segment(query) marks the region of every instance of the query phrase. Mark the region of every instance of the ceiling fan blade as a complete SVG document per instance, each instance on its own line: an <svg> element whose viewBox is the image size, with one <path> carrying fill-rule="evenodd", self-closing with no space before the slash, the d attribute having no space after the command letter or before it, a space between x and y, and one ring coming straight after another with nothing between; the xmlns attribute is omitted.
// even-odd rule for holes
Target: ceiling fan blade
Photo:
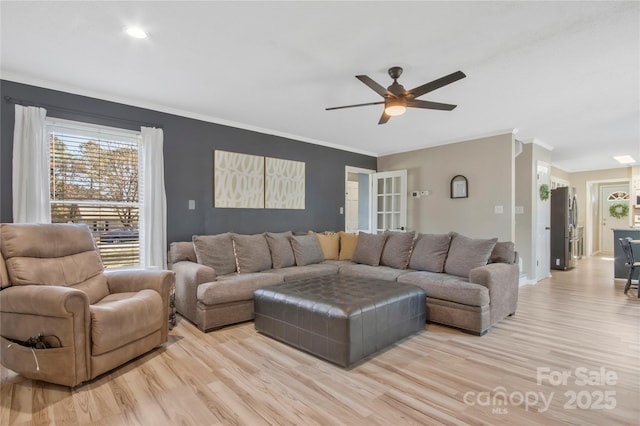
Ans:
<svg viewBox="0 0 640 426"><path fill-rule="evenodd" d="M416 98L422 95L459 80L467 76L461 71L457 71L453 73L433 81L417 87L408 91L406 95Z"/></svg>
<svg viewBox="0 0 640 426"><path fill-rule="evenodd" d="M391 116L389 116L384 110L378 124L380 124L378 125L387 123Z"/></svg>
<svg viewBox="0 0 640 426"><path fill-rule="evenodd" d="M384 104L386 102L384 101L376 101L378 102L373 102L367 103L348 105L344 106L332 107L327 108L324 110L331 110L348 108L365 106L374 105Z"/></svg>
<svg viewBox="0 0 640 426"><path fill-rule="evenodd" d="M406 100L406 107L421 108L426 109L443 110L450 111L456 108L457 105L426 101L413 99Z"/></svg>
<svg viewBox="0 0 640 426"><path fill-rule="evenodd" d="M385 88L373 80L369 77L365 75L357 75L356 78L358 79L377 93L381 96L385 97L390 96L395 98L396 96Z"/></svg>

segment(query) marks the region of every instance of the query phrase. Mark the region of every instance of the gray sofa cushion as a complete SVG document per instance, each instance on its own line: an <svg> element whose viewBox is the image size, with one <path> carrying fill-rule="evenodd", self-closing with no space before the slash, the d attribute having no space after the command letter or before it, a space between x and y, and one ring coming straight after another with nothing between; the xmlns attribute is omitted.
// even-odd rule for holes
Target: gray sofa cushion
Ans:
<svg viewBox="0 0 640 426"><path fill-rule="evenodd" d="M424 289L427 295L427 302L431 299L437 299L444 300L470 306L481 306L488 305L490 301L490 297L488 288L482 285L468 282L463 278L456 277L449 275L424 271L415 271L406 273L398 277L397 281L403 283L412 284Z"/></svg>
<svg viewBox="0 0 640 426"><path fill-rule="evenodd" d="M341 266L339 272L342 275L363 278L368 278L387 281L396 281L400 275L407 273L407 269L398 269L386 266L373 266L362 264L349 265Z"/></svg>
<svg viewBox="0 0 640 426"><path fill-rule="evenodd" d="M358 237L357 244L351 259L354 262L373 266L377 266L380 264L380 260L387 235L385 234L371 234L364 232L359 232Z"/></svg>
<svg viewBox="0 0 640 426"><path fill-rule="evenodd" d="M513 242L497 242L490 256L489 263L515 263L515 246Z"/></svg>
<svg viewBox="0 0 640 426"><path fill-rule="evenodd" d="M322 262L322 263L313 264L302 266L297 266L270 270L265 272L272 273L281 276L285 282L309 278L336 275L339 267L335 264Z"/></svg>
<svg viewBox="0 0 640 426"><path fill-rule="evenodd" d="M418 234L414 244L408 268L412 269L440 273L444 271L445 263L449 249L451 239L451 235L447 234Z"/></svg>
<svg viewBox="0 0 640 426"><path fill-rule="evenodd" d="M452 239L446 261L445 266L445 273L464 277L468 277L471 269L481 266L486 265L493 250L497 242L497 238L487 239L472 239L457 233L452 233Z"/></svg>
<svg viewBox="0 0 640 426"><path fill-rule="evenodd" d="M272 265L271 258L271 254L264 234L246 235L233 233L233 238L238 268L238 272L242 274L255 272L259 272L264 270L271 269Z"/></svg>
<svg viewBox="0 0 640 426"><path fill-rule="evenodd" d="M324 261L324 259L318 240L315 234L306 234L308 235L293 236L291 242L297 266L302 266L320 263Z"/></svg>
<svg viewBox="0 0 640 426"><path fill-rule="evenodd" d="M216 235L194 235L192 238L198 263L214 268L217 275L225 275L236 271L236 260L234 254L233 243L231 233L225 233Z"/></svg>
<svg viewBox="0 0 640 426"><path fill-rule="evenodd" d="M199 285L197 289L197 296L198 302L207 305L213 305L248 300L252 300L254 291L264 286L282 283L282 277L274 274L260 273L250 273L246 274L234 274L223 277L218 277L217 281L207 283Z"/></svg>
<svg viewBox="0 0 640 426"><path fill-rule="evenodd" d="M292 231L286 231L288 232L274 233L266 232L266 238L271 254L273 268L283 268L293 266L295 265L295 259L291 243Z"/></svg>
<svg viewBox="0 0 640 426"><path fill-rule="evenodd" d="M415 231L405 232L398 232L386 231L385 233L387 236L383 249L380 261L380 265L387 266L398 269L406 269L408 264L412 246L414 241Z"/></svg>

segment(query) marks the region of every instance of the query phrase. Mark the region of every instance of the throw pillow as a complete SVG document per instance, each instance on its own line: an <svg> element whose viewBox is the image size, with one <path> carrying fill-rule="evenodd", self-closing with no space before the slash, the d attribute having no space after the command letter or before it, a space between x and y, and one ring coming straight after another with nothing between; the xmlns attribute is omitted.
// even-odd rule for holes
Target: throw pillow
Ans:
<svg viewBox="0 0 640 426"><path fill-rule="evenodd" d="M497 238L489 239L473 239L456 233L452 233L452 239L445 265L445 272L452 275L468 277L471 269L481 266L486 265L497 242Z"/></svg>
<svg viewBox="0 0 640 426"><path fill-rule="evenodd" d="M353 262L375 266L379 266L382 252L387 236L386 234L371 234L363 232L359 232L357 244L351 259Z"/></svg>
<svg viewBox="0 0 640 426"><path fill-rule="evenodd" d="M340 244L340 238L339 234L326 232L328 233L315 233L322 252L323 256L325 260L339 260Z"/></svg>
<svg viewBox="0 0 640 426"><path fill-rule="evenodd" d="M197 258L195 253L194 246L193 242L173 242L170 244L169 257L169 262L172 263L183 261L197 262Z"/></svg>
<svg viewBox="0 0 640 426"><path fill-rule="evenodd" d="M515 246L513 242L497 242L491 254L489 262L492 263L515 263Z"/></svg>
<svg viewBox="0 0 640 426"><path fill-rule="evenodd" d="M449 249L451 238L450 234L419 234L416 238L409 263L409 269L440 273L444 272L445 263Z"/></svg>
<svg viewBox="0 0 640 426"><path fill-rule="evenodd" d="M415 231L405 232L398 232L386 231L387 238L384 246L380 260L380 265L389 266L398 269L406 269L408 264L415 233Z"/></svg>
<svg viewBox="0 0 640 426"><path fill-rule="evenodd" d="M291 243L292 231L286 231L288 232L274 233L266 232L266 238L271 254L273 268L283 268L293 266L295 265L295 259Z"/></svg>
<svg viewBox="0 0 640 426"><path fill-rule="evenodd" d="M318 240L315 234L308 234L310 235L298 236L293 236L291 241L297 266L302 266L319 263L324 260L321 248L318 242Z"/></svg>
<svg viewBox="0 0 640 426"><path fill-rule="evenodd" d="M357 244L358 238L357 234L348 233L341 231L339 233L340 241L340 245L339 260L351 260L354 251Z"/></svg>
<svg viewBox="0 0 640 426"><path fill-rule="evenodd" d="M239 273L246 273L257 272L270 269L272 266L271 255L266 238L264 234L246 235L233 233L233 239Z"/></svg>
<svg viewBox="0 0 640 426"><path fill-rule="evenodd" d="M195 251L197 263L211 267L215 270L217 275L224 275L232 273L236 271L236 263L231 233L224 233L215 235L194 235L192 239Z"/></svg>

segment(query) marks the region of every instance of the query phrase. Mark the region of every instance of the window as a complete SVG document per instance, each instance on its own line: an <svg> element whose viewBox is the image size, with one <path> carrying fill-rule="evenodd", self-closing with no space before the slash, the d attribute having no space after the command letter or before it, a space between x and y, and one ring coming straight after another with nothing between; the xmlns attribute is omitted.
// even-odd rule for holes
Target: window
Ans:
<svg viewBox="0 0 640 426"><path fill-rule="evenodd" d="M50 147L50 170L51 222L56 223L86 223L92 231L106 268L136 266L140 264L141 246L140 242L142 194L142 168L139 159L141 135L137 132L49 118L47 129Z"/></svg>

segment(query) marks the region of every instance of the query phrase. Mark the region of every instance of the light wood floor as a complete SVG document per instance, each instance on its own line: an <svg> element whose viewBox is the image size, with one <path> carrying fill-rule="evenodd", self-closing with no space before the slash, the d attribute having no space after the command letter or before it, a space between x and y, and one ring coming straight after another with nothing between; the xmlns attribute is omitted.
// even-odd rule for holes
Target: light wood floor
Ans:
<svg viewBox="0 0 640 426"><path fill-rule="evenodd" d="M552 278L531 286L521 287L518 311L481 338L442 326L426 325L423 331L347 371L256 333L251 322L204 334L182 318L165 346L72 391L67 388L28 380L2 367L0 424L115 424L119 425L298 424L402 425L407 424L562 424L599 425L638 424L640 419L640 303L634 290L623 296L624 281L613 281L613 261L600 258L585 258L574 271L554 272ZM549 383L564 371L569 374L564 383ZM582 383L585 375L591 383Z"/></svg>

